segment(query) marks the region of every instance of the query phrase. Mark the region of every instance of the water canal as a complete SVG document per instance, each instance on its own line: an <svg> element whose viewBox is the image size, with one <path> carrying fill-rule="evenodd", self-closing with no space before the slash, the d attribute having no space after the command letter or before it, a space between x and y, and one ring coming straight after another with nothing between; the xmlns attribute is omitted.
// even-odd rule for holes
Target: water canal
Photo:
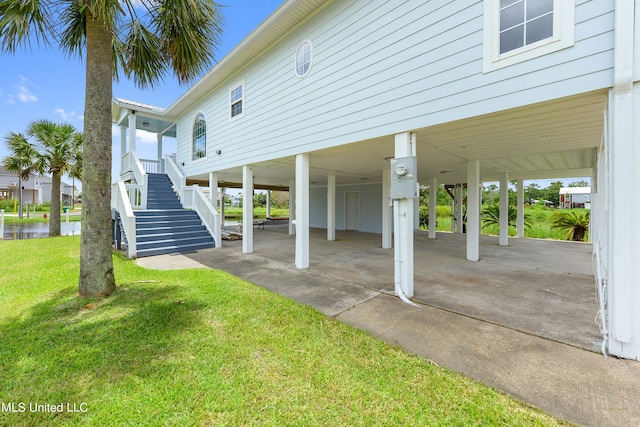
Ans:
<svg viewBox="0 0 640 427"><path fill-rule="evenodd" d="M22 224L5 224L4 227L3 240L9 240L27 239L48 237L49 233L49 223L26 223ZM81 221L75 221L67 223L63 220L61 223L61 235L78 235L81 231Z"/></svg>

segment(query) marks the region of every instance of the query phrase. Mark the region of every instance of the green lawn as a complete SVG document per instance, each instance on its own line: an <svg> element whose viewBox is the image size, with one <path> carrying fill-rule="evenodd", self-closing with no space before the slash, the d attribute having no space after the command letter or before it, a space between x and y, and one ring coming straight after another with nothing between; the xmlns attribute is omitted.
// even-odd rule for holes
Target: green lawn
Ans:
<svg viewBox="0 0 640 427"><path fill-rule="evenodd" d="M0 425L23 426L94 425L117 426L163 425L190 426L210 425L339 426L499 425L503 426L558 425L558 421L499 392L394 348L305 306L293 302L223 272L211 270L153 271L136 266L133 262L114 256L118 291L108 299L80 299L76 297L79 257L79 236L0 242L0 375L0 403L24 404L25 413L0 412ZM63 404L84 412L29 412L29 404Z"/></svg>

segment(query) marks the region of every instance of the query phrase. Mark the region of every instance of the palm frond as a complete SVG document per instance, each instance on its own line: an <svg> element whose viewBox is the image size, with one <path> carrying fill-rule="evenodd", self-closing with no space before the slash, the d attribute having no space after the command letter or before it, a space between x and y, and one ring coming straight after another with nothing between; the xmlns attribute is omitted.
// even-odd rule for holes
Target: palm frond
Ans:
<svg viewBox="0 0 640 427"><path fill-rule="evenodd" d="M38 0L5 0L0 2L0 49L5 52L14 53L21 45L30 44L33 39L38 44L42 43L46 44L50 43L49 36L54 34L52 16L47 2L43 2Z"/></svg>

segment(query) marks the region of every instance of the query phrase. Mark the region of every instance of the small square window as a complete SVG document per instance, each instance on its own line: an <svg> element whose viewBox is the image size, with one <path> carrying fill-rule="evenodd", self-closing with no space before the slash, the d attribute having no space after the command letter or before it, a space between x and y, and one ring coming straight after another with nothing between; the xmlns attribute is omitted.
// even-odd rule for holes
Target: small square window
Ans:
<svg viewBox="0 0 640 427"><path fill-rule="evenodd" d="M574 42L574 32L575 0L484 0L484 52L483 71L487 72L540 56L572 46Z"/></svg>
<svg viewBox="0 0 640 427"><path fill-rule="evenodd" d="M244 112L244 107L243 103L244 97L244 82L233 87L230 91L230 118L236 118L242 116Z"/></svg>

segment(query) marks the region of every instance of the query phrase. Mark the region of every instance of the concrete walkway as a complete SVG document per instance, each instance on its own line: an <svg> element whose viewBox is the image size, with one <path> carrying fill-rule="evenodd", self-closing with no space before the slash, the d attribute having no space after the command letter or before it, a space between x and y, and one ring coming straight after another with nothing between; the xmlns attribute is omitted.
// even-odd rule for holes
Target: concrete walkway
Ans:
<svg viewBox="0 0 640 427"><path fill-rule="evenodd" d="M427 242L423 235L416 235L416 301L425 303L416 308L403 303L392 295L393 287L389 275L393 267L392 252L379 248L379 236L362 233L338 233L338 242L327 242L319 230L312 231L311 269L301 270L294 268L292 238L280 229L255 230L255 253L241 254L241 242L225 242L223 249L204 250L184 255L167 255L138 259L138 264L153 269L218 268L292 299L316 308L329 316L369 332L384 341L504 391L553 415L578 424L598 426L640 426L640 362L608 358L584 348L597 348L599 336L593 319L597 306L593 300L593 278L584 269L590 258L588 245L513 239L509 247L496 247L492 238L483 239L480 263L465 262L456 252L465 253L458 236L446 234ZM574 255L558 257L554 251Z"/></svg>

